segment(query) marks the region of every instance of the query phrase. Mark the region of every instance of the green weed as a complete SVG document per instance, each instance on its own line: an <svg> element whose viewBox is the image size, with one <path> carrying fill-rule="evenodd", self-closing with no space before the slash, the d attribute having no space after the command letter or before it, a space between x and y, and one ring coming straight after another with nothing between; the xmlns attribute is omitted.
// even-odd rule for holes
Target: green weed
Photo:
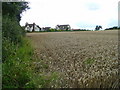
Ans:
<svg viewBox="0 0 120 90"><path fill-rule="evenodd" d="M93 64L95 60L93 59L88 59L83 62L83 63L87 65L89 65Z"/></svg>

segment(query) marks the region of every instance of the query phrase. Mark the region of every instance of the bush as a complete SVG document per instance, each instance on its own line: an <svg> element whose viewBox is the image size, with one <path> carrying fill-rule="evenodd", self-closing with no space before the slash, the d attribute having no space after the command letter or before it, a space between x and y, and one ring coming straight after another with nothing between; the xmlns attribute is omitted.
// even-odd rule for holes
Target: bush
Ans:
<svg viewBox="0 0 120 90"><path fill-rule="evenodd" d="M2 61L3 63L8 60L9 60L9 57L11 57L15 55L17 47L13 44L15 43L11 43L10 40L9 40L4 37L3 36L2 45Z"/></svg>
<svg viewBox="0 0 120 90"><path fill-rule="evenodd" d="M3 63L2 67L3 65L3 84L2 82L3 88L11 88L26 87L25 85L30 81L31 81L31 75L32 71L30 67L30 62L32 58L31 55L32 57L32 51L33 51L30 45L29 45L27 40L23 40L22 42L22 46L17 46L13 44L9 43L8 39L7 41L6 39L4 42L4 48L8 48L7 49L6 51L9 51L8 52L4 52L8 54L5 56L9 56L5 58L7 60ZM16 49L15 51L13 48L13 47Z"/></svg>
<svg viewBox="0 0 120 90"><path fill-rule="evenodd" d="M57 30L53 29L50 29L50 32L55 32Z"/></svg>
<svg viewBox="0 0 120 90"><path fill-rule="evenodd" d="M3 34L3 38L4 37L8 39L12 42L16 43L16 44L21 42L21 38L25 35L25 30L23 30L21 26L19 24L15 18L11 18L8 16L3 16L2 24L3 22L2 26L3 24L2 28L3 32L2 30Z"/></svg>
<svg viewBox="0 0 120 90"><path fill-rule="evenodd" d="M2 33L3 33L2 36L2 53L3 51L2 58L3 62L10 59L8 58L14 55L17 48L17 44L18 46L21 42L22 44L22 38L25 34L25 30L22 29L22 28L16 20L17 19L12 18L11 20L9 16L3 16Z"/></svg>

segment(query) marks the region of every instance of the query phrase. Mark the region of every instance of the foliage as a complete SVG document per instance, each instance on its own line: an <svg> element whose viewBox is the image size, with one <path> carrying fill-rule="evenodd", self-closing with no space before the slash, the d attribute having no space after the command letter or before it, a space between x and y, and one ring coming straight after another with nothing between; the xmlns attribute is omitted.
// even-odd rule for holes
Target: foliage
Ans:
<svg viewBox="0 0 120 90"><path fill-rule="evenodd" d="M16 53L13 53L16 51L16 47L15 47L14 43L11 43L10 40L9 40L4 37L3 36L2 47L2 62L4 62L10 59L8 58L12 56Z"/></svg>
<svg viewBox="0 0 120 90"><path fill-rule="evenodd" d="M71 30L59 30L55 29L51 29L48 31L38 31L41 32L65 32L78 31L90 31L92 30L81 29L73 30L75 29ZM27 32L29 32L28 30ZM36 32L37 32L37 31L36 30Z"/></svg>
<svg viewBox="0 0 120 90"><path fill-rule="evenodd" d="M5 52L3 53L8 54L5 56L8 56L4 59L6 60L3 64L3 84L2 82L3 88L12 88L25 87L25 84L31 80L31 75L32 71L29 66L30 64L30 62L32 58L31 55L32 57L32 51L33 51L31 47L26 40L23 40L22 43L23 43L22 46L18 46L11 43L10 44L8 40L5 40L4 43L4 48L6 48L7 53Z"/></svg>
<svg viewBox="0 0 120 90"><path fill-rule="evenodd" d="M94 64L92 63L96 60L92 59L88 59L83 62L83 63L87 65L90 64L88 65Z"/></svg>
<svg viewBox="0 0 120 90"><path fill-rule="evenodd" d="M2 21L3 25L2 23L3 27L2 25L2 31L3 35L2 36L8 39L12 42L17 43L21 42L21 36L22 38L25 34L25 30L23 29L22 28L16 20L16 18L12 18L11 20L11 18L7 16L3 16L3 23Z"/></svg>
<svg viewBox="0 0 120 90"><path fill-rule="evenodd" d="M120 28L120 27L115 26L113 27L104 29L107 30L119 30Z"/></svg>
<svg viewBox="0 0 120 90"><path fill-rule="evenodd" d="M19 24L19 20L18 15L20 15L21 14L23 10L25 10L23 3L21 2L4 2L3 5L2 9L3 9L2 29L2 57L3 65L2 63L3 69L3 77L4 75L2 82L3 80L3 88L9 87L7 88L19 87L23 87L25 83L29 81L30 79L27 73L29 73L28 72L26 64L22 64L22 62L25 62L31 58L29 54L31 51L30 46L28 50L28 48L24 46L23 39L22 39L25 34L25 32L21 27ZM20 8L21 7L21 10Z"/></svg>
<svg viewBox="0 0 120 90"><path fill-rule="evenodd" d="M6 58L11 55L12 56L15 54L11 52L14 50L16 50L15 45L17 45L21 43L22 42L22 38L25 34L25 30L19 25L18 16L17 18L18 13L19 15L23 12L22 11L26 10L26 8L27 6L28 8L27 3L19 2L10 2L6 3L8 2L3 2L2 7L3 11L2 15L3 13L2 24L2 43L3 41L2 49L3 53L2 58L3 56L2 60L5 61L10 59Z"/></svg>
<svg viewBox="0 0 120 90"><path fill-rule="evenodd" d="M2 37L2 62L3 60L2 69L3 78L2 81L2 87L5 88L36 88L50 86L50 83L53 82L56 78L57 77L56 74L52 73L54 74L49 75L49 77L44 75L38 75L42 73L42 72L35 73L35 67L33 64L34 60L36 60L36 58L34 56L34 51L28 40L24 37L25 35L25 31L19 24L20 19L20 15L22 12L28 8L27 3L19 2L9 2L7 3L3 3L3 17L2 24L3 22L2 30L3 28ZM47 69L48 67L47 65L43 65L43 68Z"/></svg>
<svg viewBox="0 0 120 90"><path fill-rule="evenodd" d="M2 9L3 13L2 11L3 16L6 15L10 16L11 17L16 17L19 22L21 19L21 15L20 15L22 12L27 10L28 8L29 10L28 2L3 2L2 5Z"/></svg>
<svg viewBox="0 0 120 90"><path fill-rule="evenodd" d="M64 31L62 30L56 30L59 32L60 31Z"/></svg>
<svg viewBox="0 0 120 90"><path fill-rule="evenodd" d="M35 61L37 60L32 56L34 55L32 46L31 46L29 41L25 38L22 38L22 40L21 45L16 45L12 43L10 43L10 41L6 39L4 39L4 47L6 51L2 54L6 54L5 60L3 64L2 65L3 68L2 69L4 78L3 76L3 83L2 81L3 88L35 88L50 87L52 82L54 82L57 78L57 74L55 73L50 74L49 76L45 74L42 72L36 72L36 67L37 66L33 65L34 60ZM42 63L40 64L42 64L42 68L39 69L47 69L48 67L48 66ZM40 74L42 75L39 75Z"/></svg>
<svg viewBox="0 0 120 90"><path fill-rule="evenodd" d="M96 31L102 29L102 26L98 26L98 24L95 29Z"/></svg>
<svg viewBox="0 0 120 90"><path fill-rule="evenodd" d="M50 29L51 32L57 31L54 29Z"/></svg>

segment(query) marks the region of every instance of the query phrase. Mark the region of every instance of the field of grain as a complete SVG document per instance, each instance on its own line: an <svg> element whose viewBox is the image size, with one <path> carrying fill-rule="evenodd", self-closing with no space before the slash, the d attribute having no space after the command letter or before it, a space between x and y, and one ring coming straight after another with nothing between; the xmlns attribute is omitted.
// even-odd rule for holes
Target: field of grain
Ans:
<svg viewBox="0 0 120 90"><path fill-rule="evenodd" d="M48 67L46 71L43 71L48 74L52 72L56 72L59 73L60 77L59 78L51 87L59 87L78 88L103 88L110 87L114 88L117 87L118 83L118 31L116 30L114 31L90 31L70 32L55 32L35 33L27 33L28 38L31 39L33 47L35 48L35 56L44 62ZM38 60L35 64L39 72L40 69L41 70L39 61Z"/></svg>

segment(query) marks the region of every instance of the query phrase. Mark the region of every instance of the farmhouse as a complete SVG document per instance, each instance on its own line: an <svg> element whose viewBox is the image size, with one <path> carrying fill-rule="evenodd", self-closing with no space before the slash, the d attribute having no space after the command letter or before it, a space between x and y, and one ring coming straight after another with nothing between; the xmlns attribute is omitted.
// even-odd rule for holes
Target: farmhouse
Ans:
<svg viewBox="0 0 120 90"><path fill-rule="evenodd" d="M56 28L58 30L71 30L71 28L69 24L65 25L57 25Z"/></svg>
<svg viewBox="0 0 120 90"><path fill-rule="evenodd" d="M25 28L26 31L34 32L35 31L40 31L42 29L37 25L35 23L31 24L26 23Z"/></svg>

